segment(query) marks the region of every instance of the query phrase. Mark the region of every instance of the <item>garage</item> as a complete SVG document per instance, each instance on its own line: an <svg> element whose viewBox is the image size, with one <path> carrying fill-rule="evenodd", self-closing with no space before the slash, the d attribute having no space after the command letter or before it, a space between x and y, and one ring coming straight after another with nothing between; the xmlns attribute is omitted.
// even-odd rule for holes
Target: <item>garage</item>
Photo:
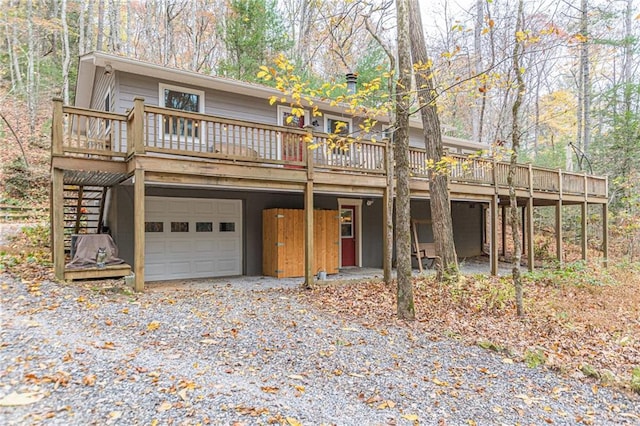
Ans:
<svg viewBox="0 0 640 426"><path fill-rule="evenodd" d="M190 278L200 278L242 275L242 200L163 197L145 196L145 279L151 281Z"/></svg>

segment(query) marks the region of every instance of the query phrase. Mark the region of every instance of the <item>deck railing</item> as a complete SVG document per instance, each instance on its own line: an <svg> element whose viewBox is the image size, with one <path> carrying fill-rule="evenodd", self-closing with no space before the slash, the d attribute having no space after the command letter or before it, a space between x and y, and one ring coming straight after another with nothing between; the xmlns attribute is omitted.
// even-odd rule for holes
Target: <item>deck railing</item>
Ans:
<svg viewBox="0 0 640 426"><path fill-rule="evenodd" d="M127 116L120 114L67 106L63 108L60 121L58 125L62 133L60 142L62 143L61 149L68 155L123 157L127 154L126 139Z"/></svg>
<svg viewBox="0 0 640 426"><path fill-rule="evenodd" d="M147 153L175 156L186 156L299 169L305 169L309 165L318 170L364 174L385 174L386 141L378 142L358 140L346 145L327 134L291 127L269 125L145 105L137 98L133 109L127 115L66 106L59 100L54 101L52 154L122 160L131 155ZM408 153L413 178L428 178L430 166L449 172L451 182L506 188L509 164L482 157L448 154L443 164L434 166L428 164L425 150L412 147ZM515 188L533 191L607 197L607 178L538 167L527 164L518 164L514 176Z"/></svg>

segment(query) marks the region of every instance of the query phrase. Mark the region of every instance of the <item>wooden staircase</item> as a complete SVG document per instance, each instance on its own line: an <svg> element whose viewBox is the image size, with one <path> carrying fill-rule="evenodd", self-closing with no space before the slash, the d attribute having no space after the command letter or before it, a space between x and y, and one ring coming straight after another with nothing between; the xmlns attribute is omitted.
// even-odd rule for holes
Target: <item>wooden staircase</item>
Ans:
<svg viewBox="0 0 640 426"><path fill-rule="evenodd" d="M64 246L67 253L71 251L71 245L72 235L77 234L84 234L101 233L106 196L108 187L92 186L64 185Z"/></svg>

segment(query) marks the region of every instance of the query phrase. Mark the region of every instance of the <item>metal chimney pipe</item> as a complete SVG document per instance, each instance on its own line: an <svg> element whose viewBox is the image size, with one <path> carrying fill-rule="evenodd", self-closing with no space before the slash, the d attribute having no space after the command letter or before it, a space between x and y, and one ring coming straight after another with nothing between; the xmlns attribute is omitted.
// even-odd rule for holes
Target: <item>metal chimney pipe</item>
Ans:
<svg viewBox="0 0 640 426"><path fill-rule="evenodd" d="M355 94L357 89L357 74L351 72L346 74L347 92L350 94Z"/></svg>

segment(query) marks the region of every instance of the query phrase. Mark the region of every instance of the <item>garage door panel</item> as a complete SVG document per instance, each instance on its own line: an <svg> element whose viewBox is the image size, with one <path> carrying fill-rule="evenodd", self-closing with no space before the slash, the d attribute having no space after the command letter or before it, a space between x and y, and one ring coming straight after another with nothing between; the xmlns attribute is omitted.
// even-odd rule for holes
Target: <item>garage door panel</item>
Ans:
<svg viewBox="0 0 640 426"><path fill-rule="evenodd" d="M242 274L242 204L240 200L200 199L157 197L146 197L146 221L164 222L164 232L146 232L145 273L147 279L154 280L185 278L199 278L221 276L238 275ZM172 222L188 222L188 232L170 232Z"/></svg>
<svg viewBox="0 0 640 426"><path fill-rule="evenodd" d="M159 263L151 262L153 263L146 262L145 265L145 273L147 277L147 278L152 277L165 276L167 271L166 270L166 265L163 263Z"/></svg>
<svg viewBox="0 0 640 426"><path fill-rule="evenodd" d="M214 215L216 210L215 205L210 202L212 200L205 200L201 201L197 201L193 203L193 212L197 215Z"/></svg>
<svg viewBox="0 0 640 426"><path fill-rule="evenodd" d="M227 215L233 218L237 214L239 214L241 208L239 203L235 203L234 200L226 200L217 204L217 213L220 215Z"/></svg>
<svg viewBox="0 0 640 426"><path fill-rule="evenodd" d="M164 254L166 249L165 241L156 240L147 238L145 246L145 255Z"/></svg>
<svg viewBox="0 0 640 426"><path fill-rule="evenodd" d="M166 254L172 255L190 254L193 250L193 245L190 241L184 240L179 240L173 239L168 242L168 253Z"/></svg>
<svg viewBox="0 0 640 426"><path fill-rule="evenodd" d="M167 268L171 275L179 275L181 276L190 272L191 270L191 261L174 261L167 264Z"/></svg>
<svg viewBox="0 0 640 426"><path fill-rule="evenodd" d="M233 258L227 259L219 259L217 262L217 270L222 271L228 275L239 274L239 263L237 259Z"/></svg>
<svg viewBox="0 0 640 426"><path fill-rule="evenodd" d="M199 252L204 253L211 254L216 250L216 246L217 246L216 242L211 239L209 240L198 240L194 241L194 245L196 250Z"/></svg>
<svg viewBox="0 0 640 426"><path fill-rule="evenodd" d="M214 273L216 269L215 268L215 261L211 259L209 260L202 260L194 261L194 268L195 272L200 273Z"/></svg>

